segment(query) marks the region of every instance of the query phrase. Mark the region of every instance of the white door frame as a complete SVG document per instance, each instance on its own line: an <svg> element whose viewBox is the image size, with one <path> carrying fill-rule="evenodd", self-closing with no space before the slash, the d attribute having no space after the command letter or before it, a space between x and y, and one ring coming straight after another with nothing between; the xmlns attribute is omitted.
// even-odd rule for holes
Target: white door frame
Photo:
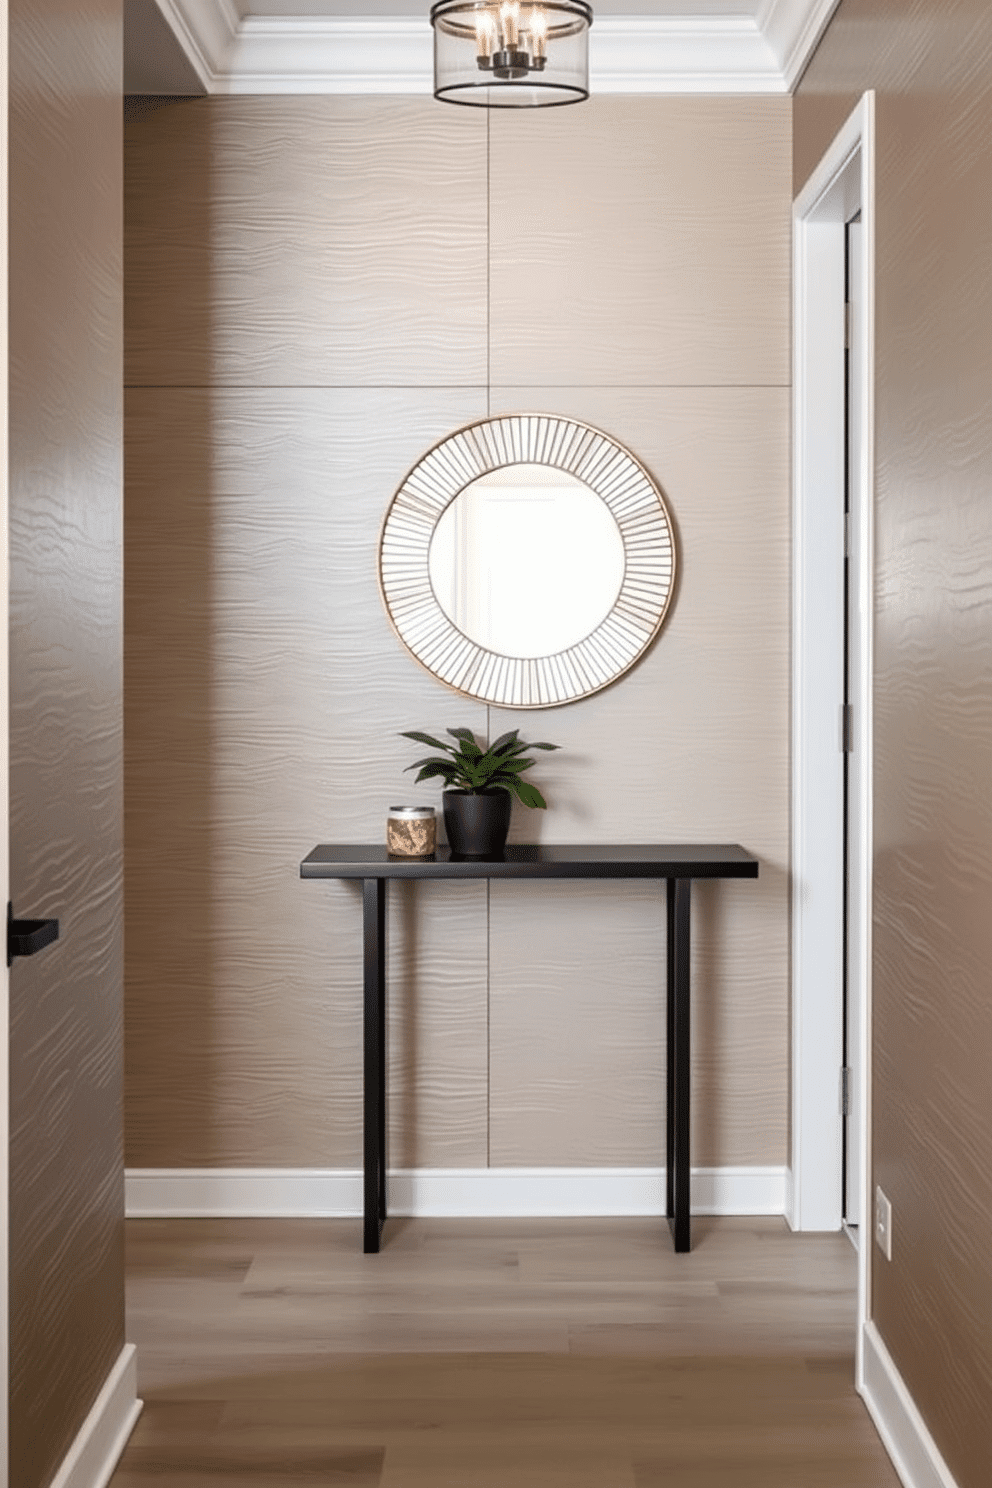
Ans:
<svg viewBox="0 0 992 1488"><path fill-rule="evenodd" d="M851 1072L859 1093L862 1208L859 1278L858 1379L862 1379L861 1336L869 1308L871 1088L872 658L874 468L874 337L875 167L874 92L860 100L793 205L794 254L792 920L793 1039L792 1058L792 1173L790 1222L796 1230L838 1230L842 1221L842 1126L840 1116L840 1072L843 1061L841 988L843 972L843 759L840 740L843 687L844 606L843 602L845 422L844 417L844 225L861 210L860 278L864 288L863 313L852 334L851 356L859 359L861 451L850 481L851 695L854 722L849 784L849 978L861 1032L859 1067Z"/></svg>
<svg viewBox="0 0 992 1488"><path fill-rule="evenodd" d="M9 67L8 36L8 0L0 0L0 618L0 842L0 909L9 901L9 790L8 649L9 573L8 515L9 507L8 406L9 341L8 336L8 89ZM8 1227L9 1149L9 974L4 957L0 961L0 1488L8 1486L9 1309L8 1304L9 1266Z"/></svg>

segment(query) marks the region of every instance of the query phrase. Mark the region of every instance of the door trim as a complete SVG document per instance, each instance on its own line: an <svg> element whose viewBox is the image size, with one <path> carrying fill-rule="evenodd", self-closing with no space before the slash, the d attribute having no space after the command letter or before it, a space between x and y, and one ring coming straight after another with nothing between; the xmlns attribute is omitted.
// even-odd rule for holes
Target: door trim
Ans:
<svg viewBox="0 0 992 1488"><path fill-rule="evenodd" d="M794 309L792 832L792 1227L798 1229L838 1230L841 1223L842 1124L840 1114L843 853L840 712L843 685L844 421L844 359L843 288L845 223L860 210L863 322L853 339L852 354L860 358L862 450L850 483L852 600L859 613L852 640L851 694L855 719L850 800L850 979L861 1028L860 1068L853 1072L861 1093L859 1141L862 1161L863 1229L870 1215L871 1058L872 673L874 434L875 97L870 91L858 103L793 205ZM869 1310L870 1244L863 1237L859 1250L858 1379L863 1381L862 1332Z"/></svg>
<svg viewBox="0 0 992 1488"><path fill-rule="evenodd" d="M8 691L9 542L8 538L9 482L8 412L9 408L8 263L8 0L0 0L0 343L2 350L0 357L0 612L4 618L0 631L0 845L0 905L9 901L9 728ZM5 957L0 959L0 1172L0 1488L8 1488L9 1308L9 1258L8 1235L9 1184L9 973Z"/></svg>

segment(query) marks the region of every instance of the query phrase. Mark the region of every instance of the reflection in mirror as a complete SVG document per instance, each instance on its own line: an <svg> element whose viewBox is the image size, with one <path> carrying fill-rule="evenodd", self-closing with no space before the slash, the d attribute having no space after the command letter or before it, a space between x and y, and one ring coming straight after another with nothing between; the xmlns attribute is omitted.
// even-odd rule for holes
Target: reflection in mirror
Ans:
<svg viewBox="0 0 992 1488"><path fill-rule="evenodd" d="M532 658L559 653L579 643L602 623L616 603L624 578L624 546L616 520L602 499L584 482L569 473L545 465L520 463L487 472L467 485L445 511L435 529L429 552L430 580L438 601L448 618L475 643L503 655Z"/></svg>

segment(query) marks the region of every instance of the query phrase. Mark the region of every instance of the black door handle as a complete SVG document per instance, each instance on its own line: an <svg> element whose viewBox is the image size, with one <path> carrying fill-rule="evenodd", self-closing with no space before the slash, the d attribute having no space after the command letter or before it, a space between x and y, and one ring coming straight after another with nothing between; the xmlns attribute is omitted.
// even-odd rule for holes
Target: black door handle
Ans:
<svg viewBox="0 0 992 1488"><path fill-rule="evenodd" d="M55 919L41 920L13 919L12 903L8 902L7 911L7 962L8 968L15 957L32 956L59 938L59 921Z"/></svg>

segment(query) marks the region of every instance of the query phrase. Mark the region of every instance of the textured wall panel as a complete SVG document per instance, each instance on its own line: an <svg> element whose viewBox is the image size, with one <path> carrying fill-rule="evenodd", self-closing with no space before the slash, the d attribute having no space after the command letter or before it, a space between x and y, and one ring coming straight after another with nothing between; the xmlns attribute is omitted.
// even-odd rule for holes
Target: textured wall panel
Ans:
<svg viewBox="0 0 992 1488"><path fill-rule="evenodd" d="M578 111L496 111L492 116L491 374L494 384L789 384L790 106L789 99L607 97L593 98Z"/></svg>
<svg viewBox="0 0 992 1488"><path fill-rule="evenodd" d="M493 883L491 893L492 953L491 984L491 1160L494 1165L664 1165L664 1032L665 908L664 885L577 883L529 885Z"/></svg>
<svg viewBox="0 0 992 1488"><path fill-rule="evenodd" d="M664 1165L665 1017L665 886L551 886L541 895L517 886L493 885L491 908L491 1160L494 1165ZM755 905L746 885L698 884L693 892L692 1159L703 1166L780 1164L786 1161L785 1108L788 1076L784 1032L788 1019L788 994L782 957L779 904ZM784 875L779 874L778 899L784 892Z"/></svg>
<svg viewBox="0 0 992 1488"><path fill-rule="evenodd" d="M121 1134L122 1006L121 579L121 0L12 0L10 7L10 865L13 902L20 915L59 917L62 940L35 960L16 962L11 972L10 1239L10 1482L18 1488L41 1488L50 1481L123 1346L123 1196Z"/></svg>
<svg viewBox="0 0 992 1488"><path fill-rule="evenodd" d="M128 384L345 385L454 385L484 381L486 373L486 120L474 110L439 109L432 99L352 97L200 99L158 111L131 126L126 221L128 264Z"/></svg>
<svg viewBox="0 0 992 1488"><path fill-rule="evenodd" d="M612 688L580 703L534 716L491 709L493 731L519 725L524 736L562 744L559 754L540 756L534 773L550 804L546 814L514 808L513 837L571 841L740 841L762 858L758 883L697 887L694 995L698 1028L694 1053L694 1155L697 1162L771 1164L787 1161L788 900L788 392L784 389L543 389L541 406L600 425L636 451L658 481L674 515L679 571L676 599L657 640L635 670ZM599 987L618 984L615 997L594 999L598 1036L627 1051L632 1071L650 1067L661 1089L652 999L623 998L626 953L635 990L639 966L649 967L659 931L655 917L642 907L625 931L589 941L576 961ZM497 958L500 939L514 940L514 891L505 888L493 903L493 1122L517 1150L525 1127L512 1072L495 1075L523 1039L547 1039L562 1008L550 1000L518 1005L525 1022L516 1028L508 1011L497 1037L495 1008L503 979L526 973ZM578 1162L581 1151L596 1148L602 1113L585 1099L580 1072L565 1065L555 1076L571 1089L567 1144L556 1161ZM631 1140L623 1163L650 1162L655 1117L626 1095ZM590 908L570 909L566 891L554 911L578 932ZM526 390L504 389L493 399L496 410L522 405ZM562 991L574 981L563 968ZM657 986L658 967L647 978Z"/></svg>
<svg viewBox="0 0 992 1488"><path fill-rule="evenodd" d="M983 0L931 0L911 6L843 0L796 100L797 160L814 165L851 97L876 87L878 124L874 1009L874 1174L893 1202L893 1261L873 1252L873 1309L876 1322L961 1488L985 1484L992 1455L992 1297L988 1280L992 1243L992 1127L987 1065L992 1032L988 969L992 961L992 807L988 787L992 763L992 504L992 409L989 398L992 297L988 272L992 241L992 14Z"/></svg>
<svg viewBox="0 0 992 1488"><path fill-rule="evenodd" d="M403 771L419 748L397 736L403 728L485 727L485 708L454 698L415 664L392 634L378 595L374 557L380 520L395 488L422 448L481 410L479 391L274 390L266 392L131 391L128 395L126 738L127 791L128 1160L131 1165L275 1164L356 1165L361 1157L361 912L358 886L300 883L298 863L317 841L383 841L388 805L423 793ZM393 1105L411 1124L398 1148L435 1163L485 1161L485 887L467 885L417 922L403 890L393 898ZM411 1093L410 1071L425 1073Z"/></svg>
<svg viewBox="0 0 992 1488"><path fill-rule="evenodd" d="M440 803L436 786L412 788L401 728L506 727L505 715L458 698L423 674L388 630L375 585L375 544L386 503L409 466L438 437L487 410L485 130L474 115L405 100L231 99L162 109L128 128L129 364L134 381L214 383L200 391L144 386L129 395L127 624L128 1158L133 1165L358 1163L360 1152L360 936L356 887L298 883L297 862L316 840L382 840L384 806L415 796ZM789 107L785 101L615 99L561 121L543 114L539 149L523 123L491 118L493 353L508 384L488 395L495 408L546 408L598 423L645 459L671 500L685 574L660 642L621 684L586 703L521 720L525 732L566 746L539 766L552 804L547 816L517 814L512 831L568 840L739 839L762 856L760 882L697 893L696 1160L784 1162L787 1088L788 389L788 294ZM492 1027L487 1027L487 888L473 885L391 890L390 1130L397 1164L476 1163L497 1162L656 1162L663 1045L656 1025L664 934L647 889L619 896L569 886L559 914L503 885L491 904ZM417 130L416 189L443 223L436 252L382 231L414 186L391 173ZM554 276L586 302L572 341L534 335L562 306L544 292L540 260L545 223L562 224ZM570 1136L559 1114L582 1115L582 1071L575 1054L604 1036L604 989L614 984L613 1061ZM526 1052L548 1043L553 1008L581 1008L570 1045L553 1048L541 1085ZM609 222L633 238L602 296L594 269L616 249ZM565 164L573 129L585 154L580 209ZM340 383L336 387L221 390L222 381ZM554 950L561 925L585 936L583 959ZM363 332L355 355L342 358L341 308ZM621 1069L648 1104L607 1096ZM638 382L763 383L762 387L632 387ZM429 308L436 342L408 331ZM375 380L424 390L360 390ZM411 251L416 285L396 274ZM471 373L476 389L443 386Z"/></svg>
<svg viewBox="0 0 992 1488"><path fill-rule="evenodd" d="M387 1094L389 1125L389 1164L400 1167L485 1167L487 1163L488 1087L486 885L477 883L439 885L393 882L387 887L389 964L387 969L389 1005ZM420 786L414 792L418 799L433 800L436 791ZM442 720L452 715L450 707L442 710Z"/></svg>

